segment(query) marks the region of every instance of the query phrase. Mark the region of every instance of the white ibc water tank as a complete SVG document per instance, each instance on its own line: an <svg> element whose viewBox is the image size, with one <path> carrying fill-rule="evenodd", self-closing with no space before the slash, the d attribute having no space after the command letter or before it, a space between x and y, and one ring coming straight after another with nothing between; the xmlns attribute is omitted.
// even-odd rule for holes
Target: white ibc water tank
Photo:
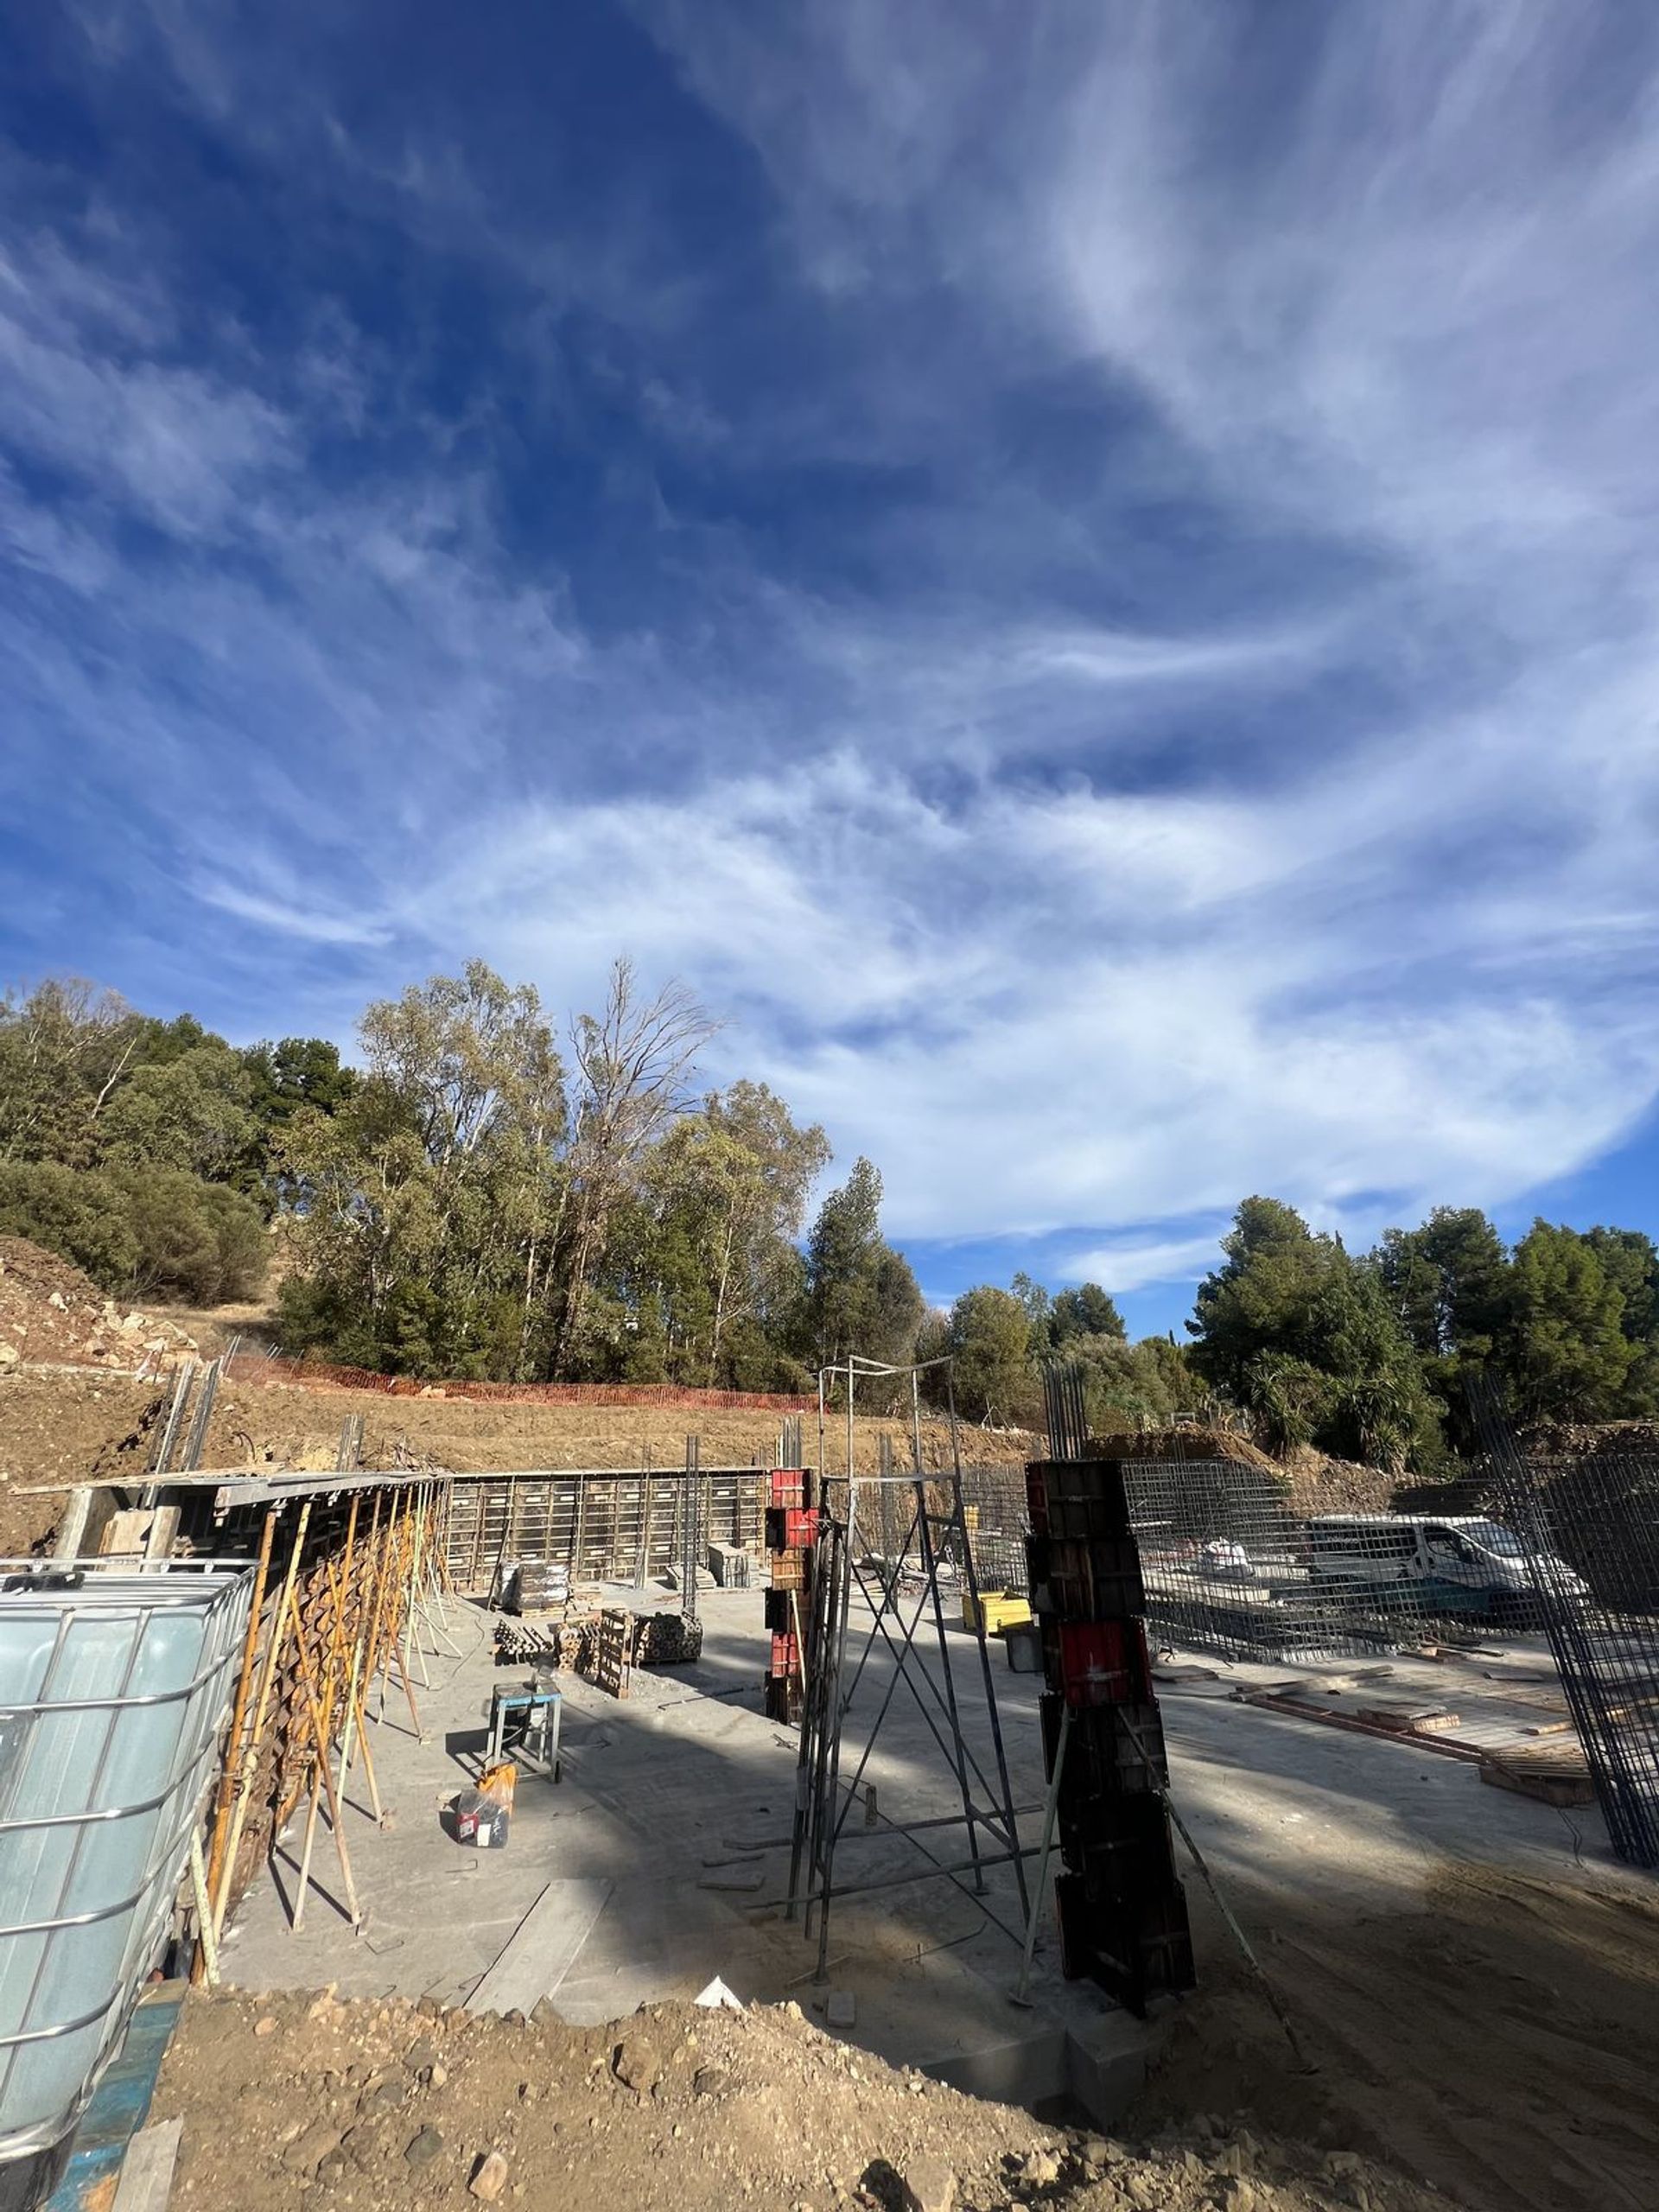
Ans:
<svg viewBox="0 0 1659 2212"><path fill-rule="evenodd" d="M26 2168L48 2174L118 2044L132 2006L162 1944L206 1790L213 1778L245 1628L251 1580L245 1568L159 1560L139 1571L104 1572L97 1562L50 1561L0 1569L0 2202L27 2201Z"/></svg>

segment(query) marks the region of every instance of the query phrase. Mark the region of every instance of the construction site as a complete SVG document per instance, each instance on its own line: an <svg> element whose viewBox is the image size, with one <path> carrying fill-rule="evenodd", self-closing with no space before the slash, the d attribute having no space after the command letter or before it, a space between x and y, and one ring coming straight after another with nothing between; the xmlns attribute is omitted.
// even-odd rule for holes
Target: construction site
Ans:
<svg viewBox="0 0 1659 2212"><path fill-rule="evenodd" d="M1284 1468L1240 1437L1203 1427L1092 1434L1064 1367L1050 1374L1045 1432L990 1431L925 1413L916 1376L849 1357L807 1401L721 1402L718 1394L377 1389L110 1305L69 1265L14 1243L0 1271L0 1667L6 1879L0 1946L0 2205L432 2207L446 2204L969 2208L1528 2212L1659 2201L1659 1446L1643 1433L1529 1446L1493 1428L1478 1477L1457 1495L1413 1491L1344 1462Z"/></svg>

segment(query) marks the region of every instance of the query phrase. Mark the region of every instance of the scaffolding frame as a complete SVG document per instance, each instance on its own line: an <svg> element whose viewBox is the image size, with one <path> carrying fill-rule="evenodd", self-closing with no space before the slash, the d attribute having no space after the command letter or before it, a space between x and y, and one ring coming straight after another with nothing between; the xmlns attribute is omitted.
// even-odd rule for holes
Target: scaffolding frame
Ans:
<svg viewBox="0 0 1659 2212"><path fill-rule="evenodd" d="M906 1367L850 1354L818 1372L818 1505L786 1917L792 1920L804 1909L807 1940L817 1936L815 1982L828 1979L830 1921L836 1898L944 1878L971 1897L989 1922L1020 1946L1029 1914L1024 1850L1020 1845L964 1504L959 1436L948 1358ZM882 1821L845 1833L875 1745L902 1683L953 1775L961 1812L908 1821ZM909 1382L912 1465L908 1473L893 1471L890 1446L874 1477L857 1471L853 1414L857 1385L903 1377ZM957 1566L969 1605L995 1779L988 1778L963 1728L941 1595L939 1567L948 1559ZM921 1449L919 1376L931 1367L944 1369L951 1444L951 1469L931 1485L948 1491L947 1510L935 1510ZM836 1847L861 1835L903 1836L925 1863L910 1873L849 1882L836 1875ZM849 1718L879 1643L893 1665L849 1778L841 1772ZM1019 1894L1020 1924L1011 1927L986 1904L986 1869L1011 1865ZM828 1472L829 1391L838 1383L845 1389L845 1472ZM966 1828L968 1857L951 1864L920 1840L923 1834ZM854 1592L871 1616L849 1670ZM918 1641L930 1630L939 1659L938 1680L925 1663ZM909 1524L895 1549L898 1500L908 1491ZM901 1572L915 1546L919 1577ZM873 1567L867 1539L881 1545Z"/></svg>

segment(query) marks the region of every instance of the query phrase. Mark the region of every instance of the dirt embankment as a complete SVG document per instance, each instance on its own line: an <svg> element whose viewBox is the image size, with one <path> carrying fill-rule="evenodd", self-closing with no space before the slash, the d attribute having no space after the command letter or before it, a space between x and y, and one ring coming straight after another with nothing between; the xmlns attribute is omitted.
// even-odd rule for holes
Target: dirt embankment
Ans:
<svg viewBox="0 0 1659 2212"><path fill-rule="evenodd" d="M699 1434L704 1466L772 1465L778 1447L779 1412L696 1406L556 1405L384 1393L258 1378L257 1360L238 1362L235 1379L219 1389L203 1463L209 1467L333 1467L343 1421L359 1414L365 1420L364 1463L372 1469L417 1462L460 1470L674 1467L683 1465L687 1434ZM83 1478L143 1421L161 1386L161 1373L185 1357L212 1357L247 1307L190 1314L195 1335L159 1314L134 1312L105 1300L80 1269L22 1238L0 1238L0 1387L27 1384L5 1402L11 1418L0 1423L0 1473L16 1483ZM1021 1433L961 1429L963 1458L971 1465L1023 1465L1038 1440ZM910 1429L904 1421L860 1417L855 1423L855 1465L874 1472L885 1434L900 1466L910 1464ZM930 1471L949 1466L952 1447L948 1423L923 1423L923 1459ZM844 1465L844 1422L833 1420L823 1461L832 1471ZM818 1460L816 1419L804 1419L808 1457Z"/></svg>
<svg viewBox="0 0 1659 2212"><path fill-rule="evenodd" d="M197 1350L194 1338L172 1323L107 1299L79 1268L25 1239L0 1236L0 1373L26 1365L73 1365L113 1370L150 1367Z"/></svg>
<svg viewBox="0 0 1659 2212"><path fill-rule="evenodd" d="M1521 1432L1517 1440L1525 1453L1546 1459L1636 1457L1645 1458L1659 1457L1659 1420L1642 1418L1594 1423L1544 1421L1533 1424Z"/></svg>
<svg viewBox="0 0 1659 2212"><path fill-rule="evenodd" d="M1151 2126L1199 2107L1249 2111L1255 2123L1382 2155L1479 2212L1644 2212L1659 2202L1659 1899L1618 1878L1569 1883L1474 1861L1444 1863L1414 1910L1379 1912L1357 1909L1351 1891L1314 1880L1296 1887L1230 1884L1230 1902L1257 1936L1316 2071L1300 2072L1272 2014L1199 1885L1188 1885L1204 1971L1199 1994L1184 2006L1143 2109Z"/></svg>
<svg viewBox="0 0 1659 2212"><path fill-rule="evenodd" d="M1191 1422L1160 1429L1124 1432L1096 1438L1096 1447L1103 1456L1166 1464L1185 1460L1224 1462L1271 1475L1286 1486L1287 1503L1301 1515L1346 1511L1388 1512L1398 1478L1381 1469L1332 1457L1307 1446L1300 1446L1281 1461L1230 1430Z"/></svg>
<svg viewBox="0 0 1659 2212"><path fill-rule="evenodd" d="M152 2116L184 2121L174 2203L183 2212L232 2202L243 2212L355 2204L383 2212L429 2212L483 2200L560 2212L840 2212L920 2204L929 2212L998 2212L1063 2204L1067 2212L1298 2212L1344 2205L1387 2212L1444 2212L1444 2202L1359 2157L1260 2139L1220 2119L1129 2144L1040 2125L1027 2113L963 2096L816 2031L792 2005L738 2015L680 2005L652 2008L608 2029L574 2030L553 2018L506 2019L285 1994L267 1999L192 1997L166 2060Z"/></svg>
<svg viewBox="0 0 1659 2212"><path fill-rule="evenodd" d="M683 1465L686 1435L697 1433L704 1467L771 1465L779 1442L777 1418L763 1414L526 1407L442 1400L393 1400L378 1394L236 1384L219 1389L207 1442L203 1465L216 1470L334 1467L343 1421L354 1414L364 1417L364 1465L373 1469L415 1464L458 1470L676 1467ZM16 1369L0 1376L0 1553L25 1552L56 1522L57 1502L18 1496L29 1484L72 1483L130 1470L140 1480L154 1445L153 1424L165 1396L160 1385L116 1374ZM859 1467L874 1471L883 1431L890 1436L898 1465L908 1465L911 1440L903 1424L861 1419L855 1430ZM1022 1464L1030 1442L969 1432L963 1447L976 1463ZM950 1429L941 1422L924 1425L924 1454L930 1469L950 1465ZM831 1470L840 1465L844 1429L838 1427L829 1454ZM809 1457L817 1457L817 1437L805 1440Z"/></svg>

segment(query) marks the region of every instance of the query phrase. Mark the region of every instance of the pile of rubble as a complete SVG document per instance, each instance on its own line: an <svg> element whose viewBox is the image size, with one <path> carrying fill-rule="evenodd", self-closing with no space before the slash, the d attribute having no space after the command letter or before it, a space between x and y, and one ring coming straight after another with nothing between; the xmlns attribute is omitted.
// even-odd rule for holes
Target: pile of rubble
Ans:
<svg viewBox="0 0 1659 2212"><path fill-rule="evenodd" d="M0 1236L0 1372L25 1366L91 1367L149 1374L199 1350L195 1340L171 1324L123 1306L105 1297L90 1278L70 1262L21 1237Z"/></svg>
<svg viewBox="0 0 1659 2212"><path fill-rule="evenodd" d="M1179 2132L1126 2140L1041 2124L1027 2112L968 2097L812 2028L793 2005L734 2012L678 2005L645 2009L618 2025L573 2029L539 2005L535 2015L480 2016L399 2000L342 2004L331 1996L212 1997L192 1994L162 2070L152 2117L184 2123L173 2201L179 2212L234 2202L241 2212L353 2204L392 2212L497 2202L578 2212L726 2212L742 2203L763 2212L1029 2212L1064 2203L1066 2212L1444 2212L1447 2202L1352 2153L1262 2140L1240 2122L1206 2118Z"/></svg>

